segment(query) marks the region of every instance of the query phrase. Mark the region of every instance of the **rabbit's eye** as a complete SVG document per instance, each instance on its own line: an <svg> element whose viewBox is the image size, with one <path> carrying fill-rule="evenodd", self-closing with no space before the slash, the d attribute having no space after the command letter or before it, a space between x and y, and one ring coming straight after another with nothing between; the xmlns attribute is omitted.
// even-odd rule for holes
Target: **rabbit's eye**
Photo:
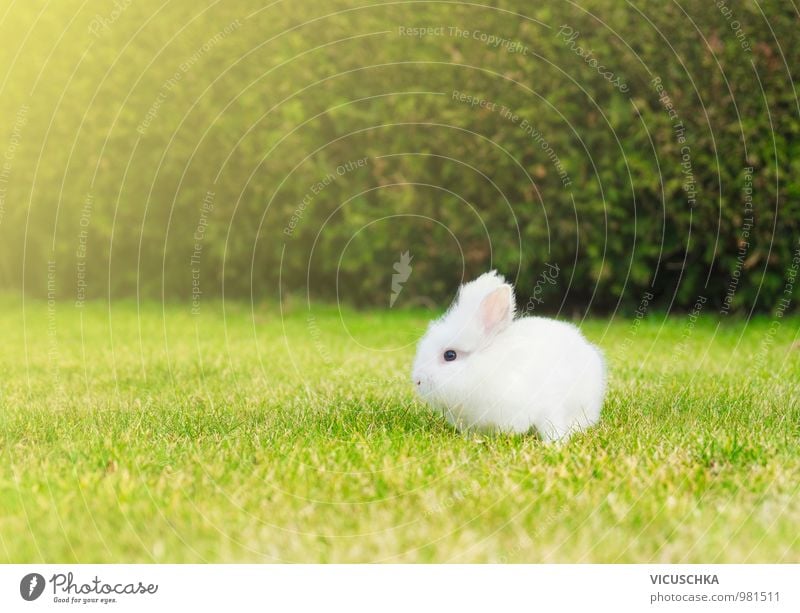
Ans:
<svg viewBox="0 0 800 613"><path fill-rule="evenodd" d="M457 357L456 351L452 350L446 350L443 355L445 361L454 361Z"/></svg>

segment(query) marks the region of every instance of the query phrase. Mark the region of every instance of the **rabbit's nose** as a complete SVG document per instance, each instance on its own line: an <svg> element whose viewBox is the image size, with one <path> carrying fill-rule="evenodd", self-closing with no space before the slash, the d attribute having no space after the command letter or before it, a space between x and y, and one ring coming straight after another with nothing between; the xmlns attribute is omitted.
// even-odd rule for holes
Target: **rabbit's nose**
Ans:
<svg viewBox="0 0 800 613"><path fill-rule="evenodd" d="M421 381L419 380L417 380L416 383L418 386L421 385Z"/></svg>

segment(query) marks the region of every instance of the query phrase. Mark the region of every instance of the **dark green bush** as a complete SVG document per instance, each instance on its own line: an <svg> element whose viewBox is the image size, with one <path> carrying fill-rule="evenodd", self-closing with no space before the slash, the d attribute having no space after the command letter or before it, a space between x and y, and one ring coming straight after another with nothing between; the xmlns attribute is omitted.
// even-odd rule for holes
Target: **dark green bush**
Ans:
<svg viewBox="0 0 800 613"><path fill-rule="evenodd" d="M792 258L800 246L800 111L794 79L800 62L799 18L794 8L782 2L619 3L608 0L574 3L490 2L486 6L437 3L280 2L260 11L258 2L184 4L121 0L117 5L66 3L17 2L3 23L0 148L13 152L1 182L2 286L44 296L49 290L62 298L137 295L191 300L193 296L263 297L310 291L314 298L364 305L388 305L395 262L408 250L413 268L396 305L445 304L458 282L493 266L517 280L520 305L544 311L635 310L647 296L663 308L691 309L700 296L720 312L776 309L782 297L792 296ZM673 118L654 84L657 78L675 111ZM337 167L361 158L366 164L337 173ZM752 187L752 224L744 192ZM417 37L412 27L441 28Z"/></svg>

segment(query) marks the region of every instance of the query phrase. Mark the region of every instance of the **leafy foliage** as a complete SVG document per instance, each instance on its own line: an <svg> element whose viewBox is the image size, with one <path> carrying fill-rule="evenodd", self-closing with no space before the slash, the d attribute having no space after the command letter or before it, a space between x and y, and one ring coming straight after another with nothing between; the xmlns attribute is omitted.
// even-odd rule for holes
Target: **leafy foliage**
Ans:
<svg viewBox="0 0 800 613"><path fill-rule="evenodd" d="M314 297L388 306L394 262L407 250L413 258L413 272L396 306L445 303L457 282L493 266L518 280L520 302L535 293L537 279L550 263L561 270L541 309L636 309L648 293L664 308L691 308L700 296L721 311L769 310L797 289L787 284L800 232L800 112L793 72L800 63L797 12L779 1L737 4L698 1L657 4L595 0L579 3L427 3L277 2L266 8L254 1L179 4L145 1L111 4L16 2L3 22L0 151L17 141L2 185L0 282L7 287L74 298L83 296L246 297L310 291ZM48 261L55 262L55 282L48 288ZM747 189L752 195L752 225L745 201Z"/></svg>

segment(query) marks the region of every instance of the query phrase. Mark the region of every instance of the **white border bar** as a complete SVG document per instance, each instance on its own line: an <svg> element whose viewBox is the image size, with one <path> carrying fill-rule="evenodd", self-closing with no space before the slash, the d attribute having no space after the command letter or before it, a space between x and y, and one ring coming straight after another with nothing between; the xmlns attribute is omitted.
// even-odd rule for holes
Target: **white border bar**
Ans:
<svg viewBox="0 0 800 613"><path fill-rule="evenodd" d="M800 565L327 565L7 565L0 568L0 611L148 611L180 611L184 610L241 612L252 611L336 611L380 613L435 612L479 613L529 611L560 611L669 612L673 611L800 612ZM20 581L32 572L44 577L47 585L39 598L28 603L20 595ZM125 589L126 584L139 585L158 585L155 594L78 594L83 583L93 590ZM73 574L72 587L65 588L68 572ZM98 603L84 603L83 598L98 598ZM114 598L116 602L101 604L101 598Z"/></svg>

